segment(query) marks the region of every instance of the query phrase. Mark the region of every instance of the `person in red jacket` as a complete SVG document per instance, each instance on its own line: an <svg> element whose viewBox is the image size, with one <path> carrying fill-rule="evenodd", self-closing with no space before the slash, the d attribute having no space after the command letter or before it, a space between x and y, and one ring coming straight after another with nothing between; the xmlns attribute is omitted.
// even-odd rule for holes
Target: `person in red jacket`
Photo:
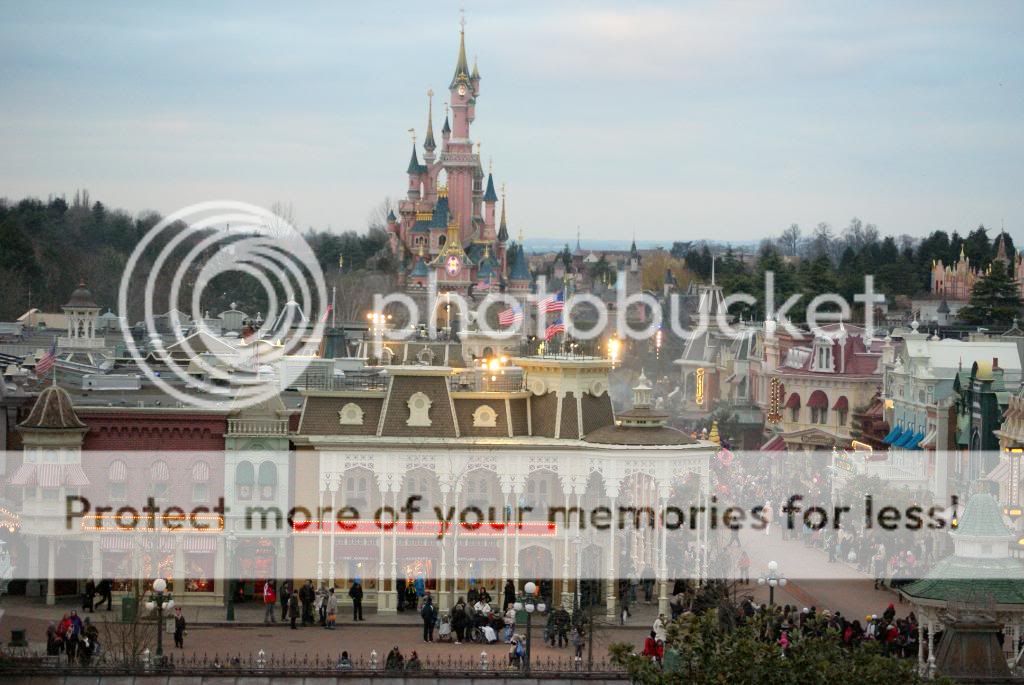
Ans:
<svg viewBox="0 0 1024 685"><path fill-rule="evenodd" d="M276 624L276 607L277 595L273 581L269 579L266 579L262 592L265 609L264 623L268 624L272 622Z"/></svg>
<svg viewBox="0 0 1024 685"><path fill-rule="evenodd" d="M655 631L652 630L649 635L645 640L643 650L641 654L643 656L651 659L654 661L660 661L663 647L659 649L658 642Z"/></svg>

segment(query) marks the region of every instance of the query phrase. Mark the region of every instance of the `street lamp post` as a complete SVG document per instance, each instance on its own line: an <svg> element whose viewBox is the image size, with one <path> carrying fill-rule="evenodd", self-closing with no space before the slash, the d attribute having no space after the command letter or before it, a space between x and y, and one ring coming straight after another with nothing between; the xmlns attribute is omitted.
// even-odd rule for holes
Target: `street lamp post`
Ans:
<svg viewBox="0 0 1024 685"><path fill-rule="evenodd" d="M165 594L167 583L165 579L161 578L156 578L153 583L153 593L146 605L147 609L151 611L156 609L158 615L157 632L157 647L156 656L162 659L163 653L162 639L163 637L163 613L164 609L170 610L174 608L174 603L173 599L169 593Z"/></svg>
<svg viewBox="0 0 1024 685"><path fill-rule="evenodd" d="M776 587L785 587L788 582L784 575L779 572L777 561L769 561L767 573L758 577L758 585L761 586L767 585L769 589L769 606L774 606L774 592Z"/></svg>
<svg viewBox="0 0 1024 685"><path fill-rule="evenodd" d="M578 621L578 613L580 609L580 594L581 572L581 560L582 538L578 533L573 539L572 542L576 558L576 569L573 600L573 617L574 621Z"/></svg>
<svg viewBox="0 0 1024 685"><path fill-rule="evenodd" d="M233 622L235 619L235 609L234 602L237 589L236 583L237 581L234 575L235 565L234 561L235 553L235 532L232 530L228 532L226 542L227 560L226 562L228 566L227 572L228 578L227 588L226 621Z"/></svg>
<svg viewBox="0 0 1024 685"><path fill-rule="evenodd" d="M530 673L532 632L532 625L531 620L534 612L538 612L542 614L548 609L543 600L536 597L537 587L534 582L530 581L524 585L524 595L522 599L515 602L513 606L516 611L525 611L527 615L526 624L526 643L524 657L523 669L524 673Z"/></svg>

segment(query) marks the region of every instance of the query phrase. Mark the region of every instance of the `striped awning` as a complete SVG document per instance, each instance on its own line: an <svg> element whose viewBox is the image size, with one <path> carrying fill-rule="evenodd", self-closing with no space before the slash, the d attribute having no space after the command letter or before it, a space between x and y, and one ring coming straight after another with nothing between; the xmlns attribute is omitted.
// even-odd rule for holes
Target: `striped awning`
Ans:
<svg viewBox="0 0 1024 685"><path fill-rule="evenodd" d="M844 411L848 410L848 400L846 396L840 396L836 401L832 408L833 410L840 411Z"/></svg>
<svg viewBox="0 0 1024 685"><path fill-rule="evenodd" d="M203 461L199 461L194 464L192 470L192 478L194 482L201 483L207 482L210 478L210 468L207 462Z"/></svg>
<svg viewBox="0 0 1024 685"><path fill-rule="evenodd" d="M784 407L787 409L800 408L801 404L801 400L799 394L795 393L791 393Z"/></svg>
<svg viewBox="0 0 1024 685"><path fill-rule="evenodd" d="M786 449L785 441L781 435L775 435L760 447L760 451L767 451L771 452L778 451L785 451Z"/></svg>
<svg viewBox="0 0 1024 685"><path fill-rule="evenodd" d="M79 464L21 464L8 481L11 485L24 486L38 485L45 488L56 488L65 485L71 487L89 486L90 482Z"/></svg>
<svg viewBox="0 0 1024 685"><path fill-rule="evenodd" d="M127 466L125 462L121 460L116 460L109 466L108 480L113 483L124 483L127 479Z"/></svg>
<svg viewBox="0 0 1024 685"><path fill-rule="evenodd" d="M150 551L156 547L157 533L137 533L126 532L105 534L100 537L100 551L107 552ZM173 552L175 548L175 540L170 534L159 536L161 552Z"/></svg>
<svg viewBox="0 0 1024 685"><path fill-rule="evenodd" d="M22 463L11 475L8 480L9 484L19 486L26 486L35 482L36 464Z"/></svg>
<svg viewBox="0 0 1024 685"><path fill-rule="evenodd" d="M185 538L184 545L184 550L189 553L216 553L218 544L218 536L213 534L204 534L200 535L191 535Z"/></svg>
<svg viewBox="0 0 1024 685"><path fill-rule="evenodd" d="M828 408L828 402L827 395L823 392L819 390L815 390L811 395L808 401L808 407L815 408Z"/></svg>

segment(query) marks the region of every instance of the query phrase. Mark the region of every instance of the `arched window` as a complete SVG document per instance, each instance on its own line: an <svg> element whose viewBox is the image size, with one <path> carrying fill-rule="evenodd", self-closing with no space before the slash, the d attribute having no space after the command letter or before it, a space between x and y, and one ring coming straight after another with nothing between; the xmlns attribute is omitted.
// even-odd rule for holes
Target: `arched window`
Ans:
<svg viewBox="0 0 1024 685"><path fill-rule="evenodd" d="M276 494L277 480L277 467L272 461L265 461L260 464L258 475L258 483L261 500L273 500Z"/></svg>
<svg viewBox="0 0 1024 685"><path fill-rule="evenodd" d="M154 497L159 498L166 497L170 475L167 463L161 459L153 463L151 467L151 475L152 493Z"/></svg>
<svg viewBox="0 0 1024 685"><path fill-rule="evenodd" d="M252 494L255 481L255 472L253 464L247 461L242 461L236 466L235 477L236 499L241 500L248 500L252 499Z"/></svg>
<svg viewBox="0 0 1024 685"><path fill-rule="evenodd" d="M111 499L115 501L124 501L126 497L127 465L123 460L116 460L110 464L108 472L109 491Z"/></svg>
<svg viewBox="0 0 1024 685"><path fill-rule="evenodd" d="M822 424L826 424L828 417L828 399L825 393L820 390L816 390L811 395L808 401L808 406L811 412L811 423Z"/></svg>
<svg viewBox="0 0 1024 685"><path fill-rule="evenodd" d="M793 422L798 422L801 405L801 399L798 393L791 393L787 399L785 406L790 412L790 420Z"/></svg>
<svg viewBox="0 0 1024 685"><path fill-rule="evenodd" d="M473 413L473 427L496 427L496 420L497 416L495 410L487 405L479 405Z"/></svg>
<svg viewBox="0 0 1024 685"><path fill-rule="evenodd" d="M197 461L192 468L192 479L193 483L192 496L194 502L206 502L209 498L209 487L208 482L210 478L210 468L208 463L204 461Z"/></svg>

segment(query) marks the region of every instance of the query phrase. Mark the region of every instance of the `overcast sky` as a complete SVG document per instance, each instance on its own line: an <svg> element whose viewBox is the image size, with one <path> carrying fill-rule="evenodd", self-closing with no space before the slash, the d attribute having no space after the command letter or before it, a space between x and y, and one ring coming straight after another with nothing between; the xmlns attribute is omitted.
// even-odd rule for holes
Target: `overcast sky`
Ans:
<svg viewBox="0 0 1024 685"><path fill-rule="evenodd" d="M1004 224L1020 240L1024 214L1024 2L804 3L776 2L630 4L629 3L467 2L467 48L483 75L473 136L493 160L496 179L509 185L512 234L574 237L579 224L584 238L700 239L749 240L776 233L794 221L808 229L821 220L842 228L855 215L892 234ZM458 3L196 3L5 2L0 7L0 197L71 195L81 186L110 206L167 213L193 202L223 198L259 203L290 202L301 226L362 229L374 204L405 192L410 126L424 133L427 89L434 88L436 130L457 54Z"/></svg>

